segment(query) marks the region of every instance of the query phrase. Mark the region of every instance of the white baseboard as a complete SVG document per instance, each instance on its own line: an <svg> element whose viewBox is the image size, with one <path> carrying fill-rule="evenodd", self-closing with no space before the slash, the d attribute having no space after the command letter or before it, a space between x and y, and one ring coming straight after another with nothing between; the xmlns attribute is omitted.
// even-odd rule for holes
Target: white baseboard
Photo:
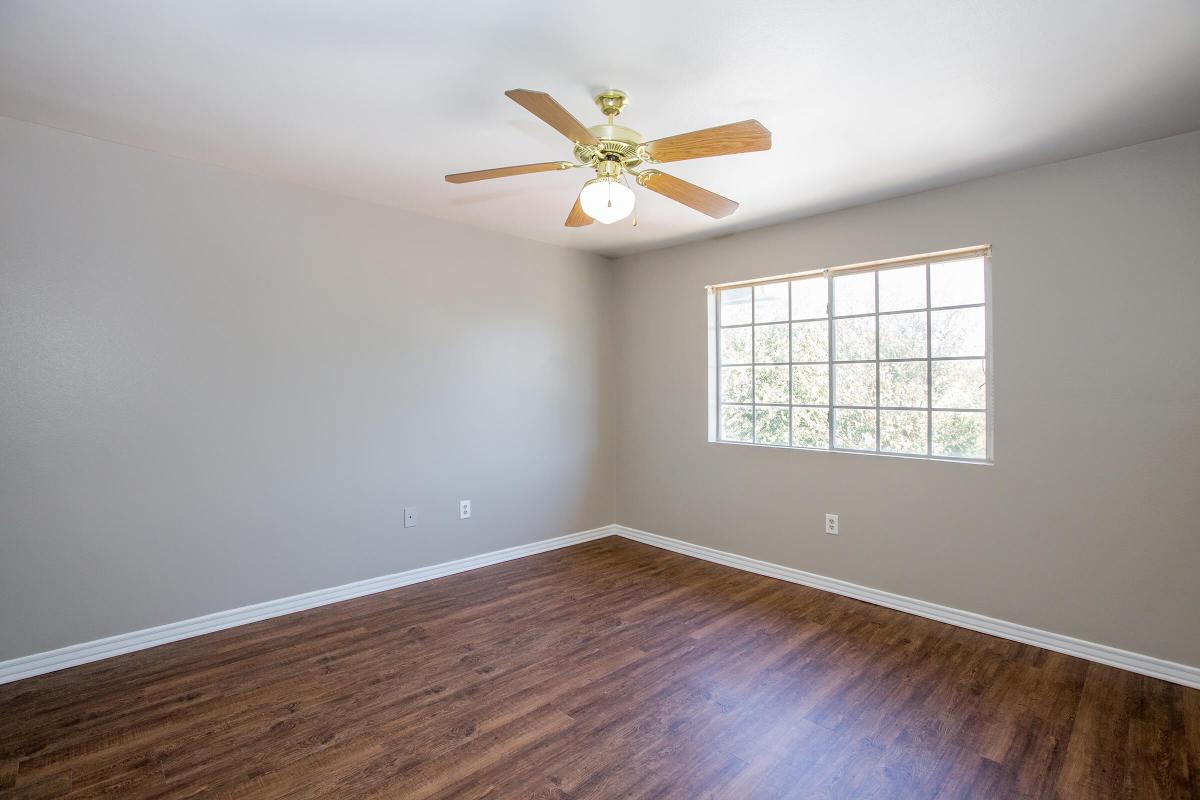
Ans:
<svg viewBox="0 0 1200 800"><path fill-rule="evenodd" d="M1044 648L1194 688L1200 688L1200 667L1185 665L875 589L619 525L612 525L515 547L297 595L0 662L0 684L6 683L175 641L441 577L613 535L734 568L824 590L953 625Z"/></svg>
<svg viewBox="0 0 1200 800"><path fill-rule="evenodd" d="M612 525L613 532L626 538L664 549L742 570L812 587L957 626L1040 647L1193 688L1200 688L1200 667L1194 667L981 615L851 583L618 525Z"/></svg>
<svg viewBox="0 0 1200 800"><path fill-rule="evenodd" d="M216 613L0 662L0 684L18 680L241 625L454 574L612 535L611 525L599 528L539 541L444 563L373 578Z"/></svg>

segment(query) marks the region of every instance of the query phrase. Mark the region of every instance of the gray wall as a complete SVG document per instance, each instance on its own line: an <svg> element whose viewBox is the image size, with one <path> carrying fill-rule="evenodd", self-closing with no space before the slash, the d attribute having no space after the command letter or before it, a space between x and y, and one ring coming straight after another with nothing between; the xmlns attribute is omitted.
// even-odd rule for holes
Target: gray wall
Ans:
<svg viewBox="0 0 1200 800"><path fill-rule="evenodd" d="M375 206L0 118L0 660L185 618L604 525L611 521L609 348L610 264L596 257L468 229ZM418 506L419 527L402 529L402 506ZM474 519L457 519L459 498L474 500Z"/></svg>
<svg viewBox="0 0 1200 800"><path fill-rule="evenodd" d="M1200 262L1200 132L1108 153L1027 170L720 239L626 258L617 263L618 462L615 521L645 530L1032 626L1200 666ZM995 465L986 466L706 443L706 284L983 243L993 244ZM825 512L840 513L841 536L821 533Z"/></svg>
<svg viewBox="0 0 1200 800"><path fill-rule="evenodd" d="M615 263L0 118L0 659L603 525L611 521L1009 620L1188 663L1200 664L1195 612L1200 605L1200 265L1200 133L1015 173L726 238L622 259ZM705 442L705 296L708 283L986 242L993 244L996 464L983 466L711 444ZM842 536L820 533L826 511L841 514ZM401 528L401 508L420 509L418 528ZM457 520L457 499L473 499L475 519Z"/></svg>

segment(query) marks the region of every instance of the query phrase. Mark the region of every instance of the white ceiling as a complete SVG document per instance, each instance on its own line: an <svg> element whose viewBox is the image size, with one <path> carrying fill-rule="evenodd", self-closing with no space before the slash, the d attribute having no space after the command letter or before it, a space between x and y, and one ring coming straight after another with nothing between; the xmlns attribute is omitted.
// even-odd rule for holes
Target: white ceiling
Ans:
<svg viewBox="0 0 1200 800"><path fill-rule="evenodd" d="M1038 163L1067 158L1200 128L1200 3L1195 0L725 0L674 0L636 4L383 0L3 0L0 4L0 114L544 241L616 255L724 233ZM653 138L754 117L774 132L774 149L766 152L664 165L665 170L743 203L735 215L719 222L639 189L639 224L563 228L584 171L528 175L459 186L443 183L443 173L572 157L570 143L502 95L509 87L547 90L588 126L604 121L589 98L607 86L629 91L632 101L620 121Z"/></svg>

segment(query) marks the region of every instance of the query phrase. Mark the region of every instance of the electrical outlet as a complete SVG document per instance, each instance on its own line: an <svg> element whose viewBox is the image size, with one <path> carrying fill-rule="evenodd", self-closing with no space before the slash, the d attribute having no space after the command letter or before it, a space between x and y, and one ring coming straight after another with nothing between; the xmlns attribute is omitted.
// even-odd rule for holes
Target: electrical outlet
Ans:
<svg viewBox="0 0 1200 800"><path fill-rule="evenodd" d="M839 535L839 518L837 514L825 514L825 533L833 535Z"/></svg>
<svg viewBox="0 0 1200 800"><path fill-rule="evenodd" d="M415 506L404 507L404 528L411 528L417 526L417 510Z"/></svg>
<svg viewBox="0 0 1200 800"><path fill-rule="evenodd" d="M471 500L460 500L460 519L466 519L470 518L472 513L471 508Z"/></svg>

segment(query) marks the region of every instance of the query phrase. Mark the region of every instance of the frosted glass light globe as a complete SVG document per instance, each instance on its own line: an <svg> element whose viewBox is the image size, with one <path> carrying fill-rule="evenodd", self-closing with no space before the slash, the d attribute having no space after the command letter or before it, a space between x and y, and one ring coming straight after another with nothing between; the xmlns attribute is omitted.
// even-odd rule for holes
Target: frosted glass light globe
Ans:
<svg viewBox="0 0 1200 800"><path fill-rule="evenodd" d="M583 211L594 220L603 224L610 224L625 218L632 213L635 203L635 195L627 186L614 180L605 178L597 178L587 182L581 191L580 202Z"/></svg>

